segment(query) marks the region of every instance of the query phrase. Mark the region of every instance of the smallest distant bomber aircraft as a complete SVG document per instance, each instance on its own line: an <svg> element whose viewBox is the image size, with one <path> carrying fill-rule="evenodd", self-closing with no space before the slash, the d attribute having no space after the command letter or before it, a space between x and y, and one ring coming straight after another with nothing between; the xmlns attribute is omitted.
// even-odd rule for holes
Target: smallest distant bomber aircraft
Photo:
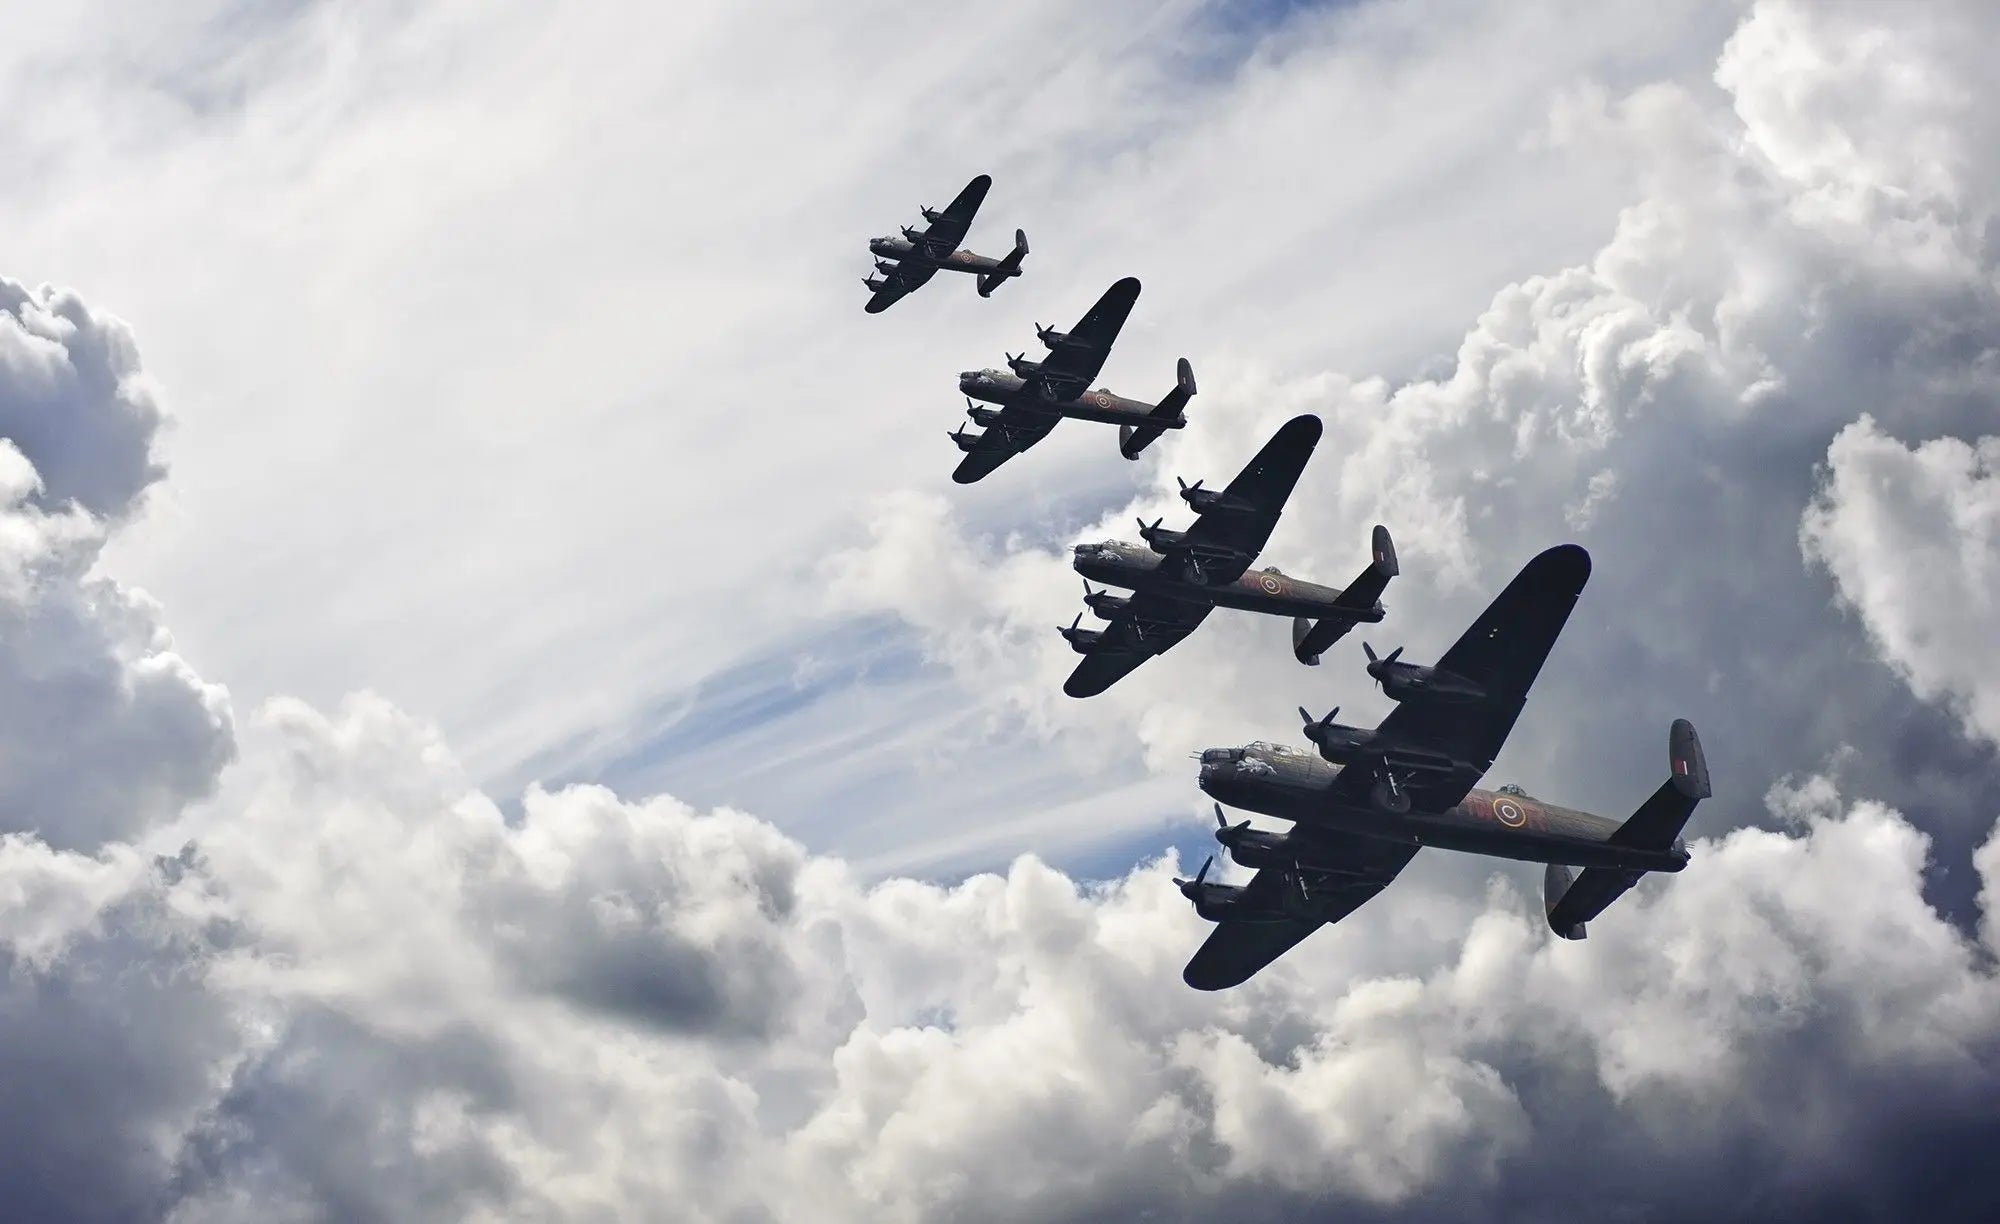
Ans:
<svg viewBox="0 0 2000 1224"><path fill-rule="evenodd" d="M1014 250L997 260L959 248L992 182L989 175L975 176L942 213L925 206L919 209L928 226L924 230L903 226L900 237L878 237L868 243L880 277L863 278L872 295L865 308L868 313L879 313L924 284L939 270L976 274L979 296L988 297L1003 281L1021 275L1021 266L1029 248L1023 231L1016 230Z"/></svg>

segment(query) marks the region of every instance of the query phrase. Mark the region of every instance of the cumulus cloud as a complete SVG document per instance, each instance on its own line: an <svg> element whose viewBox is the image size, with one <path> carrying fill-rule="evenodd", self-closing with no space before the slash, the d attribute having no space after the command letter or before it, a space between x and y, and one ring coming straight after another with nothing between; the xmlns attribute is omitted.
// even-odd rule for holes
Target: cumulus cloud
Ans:
<svg viewBox="0 0 2000 1224"><path fill-rule="evenodd" d="M90 847L167 818L209 790L234 749L228 706L221 688L205 683L179 655L150 598L95 571L110 534L160 472L151 454L162 421L123 325L86 307L73 293L48 289L31 291L0 277L0 693L0 830L37 832L50 845Z"/></svg>
<svg viewBox="0 0 2000 1224"><path fill-rule="evenodd" d="M1865 417L1837 434L1827 454L1825 483L1803 522L1800 539L1808 557L1824 565L1834 578L1842 601L1859 615L1885 660L1903 675L1919 698L1946 701L1961 713L1968 732L2000 744L2000 657L1992 648L2000 627L2000 437L1988 436L1971 443L1949 436L1908 447L1883 433L1872 418Z"/></svg>
<svg viewBox="0 0 2000 1224"><path fill-rule="evenodd" d="M134 340L123 321L91 310L74 292L47 287L33 289L0 277L0 434L31 458L41 479L30 495L37 505L58 506L73 502L98 518L119 519L129 514L146 489L165 474L154 450L164 417L140 365Z"/></svg>
<svg viewBox="0 0 2000 1224"><path fill-rule="evenodd" d="M900 879L870 884L747 816L578 788L530 796L519 824L504 822L427 729L373 698L326 716L289 704L265 712L248 737L248 772L196 827L189 850L154 862L121 851L89 858L12 840L0 860L16 1058L90 1074L92 1109L120 1124L22 1128L9 1145L9 1179L63 1218L111 1218L147 1205L178 1218L671 1218L986 1219L1285 1217L1305 1208L1426 1216L1441 1195L1475 1218L1548 1214L1582 1194L1609 1209L1729 1216L1896 1202L1944 1159L1908 1139L1989 1134L2000 1055L2000 989L1990 957L1923 901L1927 840L1897 813L1808 779L1785 801L1797 828L1698 841L1691 870L1633 892L1578 945L1552 940L1514 872L1497 871L1469 906L1464 936L1431 965L1389 975L1366 970L1370 942L1394 935L1434 886L1412 877L1240 990L1216 997L1180 988L1178 969L1203 932L1170 883L1172 856L1088 886L1029 858L949 888ZM43 1114L22 1095L9 1116Z"/></svg>

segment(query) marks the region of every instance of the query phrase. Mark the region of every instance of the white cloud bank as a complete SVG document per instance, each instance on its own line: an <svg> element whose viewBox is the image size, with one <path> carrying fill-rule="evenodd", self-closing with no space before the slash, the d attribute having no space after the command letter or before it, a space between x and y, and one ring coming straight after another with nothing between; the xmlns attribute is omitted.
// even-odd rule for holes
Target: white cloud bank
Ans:
<svg viewBox="0 0 2000 1224"><path fill-rule="evenodd" d="M868 885L748 816L580 788L529 796L521 823L510 827L427 730L376 699L355 699L332 718L283 702L257 720L225 799L189 822L190 848L152 861L121 846L90 857L11 839L0 853L0 926L9 965L6 1182L51 1217L316 1218L987 1219L1281 1217L1313 1205L1476 1218L1548 1213L1584 1194L1607 1212L1726 1213L1898 1201L1990 1126L2000 1053L2000 989L1990 957L1923 902L1926 839L1892 810L1842 800L1820 779L1782 798L1793 832L1745 831L1698 844L1690 871L1632 894L1579 946L1554 941L1503 872L1463 908L1464 938L1419 972L1367 972L1371 942L1398 938L1417 910L1447 903L1413 879L1235 993L1187 992L1176 975L1202 929L1170 884L1171 859L1087 889L1031 858L949 889L902 879ZM2000 895L1998 838L1979 856L1988 895Z"/></svg>

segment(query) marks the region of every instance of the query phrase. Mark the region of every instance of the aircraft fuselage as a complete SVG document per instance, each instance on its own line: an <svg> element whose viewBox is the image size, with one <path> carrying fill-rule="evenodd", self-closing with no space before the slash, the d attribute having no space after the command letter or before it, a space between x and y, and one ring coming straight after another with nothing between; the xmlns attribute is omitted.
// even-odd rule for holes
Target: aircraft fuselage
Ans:
<svg viewBox="0 0 2000 1224"><path fill-rule="evenodd" d="M976 254L961 248L936 259L904 237L878 237L870 240L868 246L871 253L880 258L923 265L939 270L973 273L987 273L998 270L1001 260Z"/></svg>
<svg viewBox="0 0 2000 1224"><path fill-rule="evenodd" d="M1379 839L1533 862L1652 871L1680 871L1689 857L1679 838L1666 852L1622 846L1608 840L1621 822L1524 796L1473 788L1461 802L1441 812L1389 812L1368 802L1346 803L1333 798L1333 783L1344 767L1326 762L1315 752L1260 742L1238 748L1204 750L1198 783L1204 792L1222 804L1295 822Z"/></svg>
<svg viewBox="0 0 2000 1224"><path fill-rule="evenodd" d="M1384 614L1380 606L1365 611L1338 607L1339 590L1285 575L1271 568L1247 571L1232 582L1200 587L1183 579L1179 566L1162 566L1168 558L1142 545L1109 542L1075 546L1072 567L1084 578L1101 583L1178 597L1191 602L1275 615L1315 617L1337 613L1362 622L1380 621Z"/></svg>
<svg viewBox="0 0 2000 1224"><path fill-rule="evenodd" d="M978 370L962 372L959 382L961 392L971 398L1053 416L1118 424L1137 425L1143 423L1174 429L1185 423L1149 420L1157 405L1125 398L1103 389L1091 390L1060 400L1046 400L1035 394L1024 394L1028 381L1018 375L996 370Z"/></svg>

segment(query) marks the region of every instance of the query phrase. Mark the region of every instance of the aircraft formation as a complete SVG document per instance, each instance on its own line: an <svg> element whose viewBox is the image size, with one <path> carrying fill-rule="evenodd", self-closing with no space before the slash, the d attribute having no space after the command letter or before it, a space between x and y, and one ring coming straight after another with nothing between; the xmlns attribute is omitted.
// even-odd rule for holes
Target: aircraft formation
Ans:
<svg viewBox="0 0 2000 1224"><path fill-rule="evenodd" d="M1365 641L1366 673L1397 706L1371 731L1299 710L1309 750L1261 741L1199 752L1199 788L1214 801L1217 843L1254 876L1243 886L1208 881L1213 857L1178 887L1214 929L1183 970L1187 985L1208 991L1237 986L1321 927L1340 920L1387 887L1423 846L1543 863L1546 921L1562 939L1584 939L1587 925L1649 871L1682 871L1690 857L1680 832L1712 789L1695 728L1683 718L1670 724L1668 778L1623 822L1545 802L1510 784L1489 792L1476 786L1498 755L1591 572L1589 554L1568 543L1535 555L1432 666L1403 661L1401 646L1381 656ZM1385 619L1381 596L1400 568L1389 530L1373 526L1370 561L1345 588L1329 587L1255 565L1322 434L1322 422L1309 413L1287 421L1221 490L1177 482L1194 521L1182 530L1139 520L1139 544L1113 540L1074 546L1072 565L1083 580L1085 608L1105 626L1083 629L1081 612L1059 632L1082 658L1063 686L1069 697L1092 697L1185 638L1217 607L1293 618L1293 656L1309 667L1355 626ZM1115 282L1070 332L1034 326L1047 357L1006 356L1007 370L966 371L959 381L976 435L961 426L949 435L964 455L952 479L971 484L1035 445L1065 418L1117 424L1120 455L1133 461L1167 430L1187 427L1183 411L1196 391L1191 364L1180 358L1174 387L1153 405L1091 388L1135 302L1141 285L1130 277ZM959 248L992 183L980 174L941 212L921 209L927 228L869 241L881 278L868 278L868 313L879 313L943 269L976 274L981 297L1021 273L1028 242L1019 229L1012 252L998 261ZM1224 805L1291 822L1285 833L1229 822Z"/></svg>

